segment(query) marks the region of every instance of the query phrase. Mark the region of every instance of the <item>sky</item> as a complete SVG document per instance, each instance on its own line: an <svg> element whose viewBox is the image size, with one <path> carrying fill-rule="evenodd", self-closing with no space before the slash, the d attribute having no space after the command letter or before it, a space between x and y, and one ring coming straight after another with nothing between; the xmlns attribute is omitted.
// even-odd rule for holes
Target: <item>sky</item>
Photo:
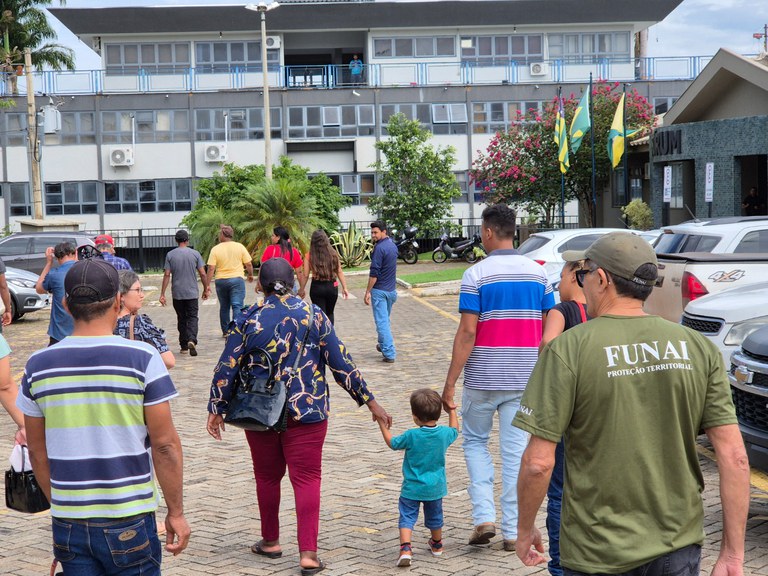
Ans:
<svg viewBox="0 0 768 576"><path fill-rule="evenodd" d="M753 33L764 33L763 26L768 23L768 0L685 0L662 22L650 28L648 56L712 56L722 46L741 54L756 54L762 51L763 40L753 38ZM66 6L72 8L165 5L223 5L244 4L251 0L244 0L240 3L232 0L67 0ZM61 43L76 49L78 69L100 68L100 59L63 26L58 25L56 29Z"/></svg>

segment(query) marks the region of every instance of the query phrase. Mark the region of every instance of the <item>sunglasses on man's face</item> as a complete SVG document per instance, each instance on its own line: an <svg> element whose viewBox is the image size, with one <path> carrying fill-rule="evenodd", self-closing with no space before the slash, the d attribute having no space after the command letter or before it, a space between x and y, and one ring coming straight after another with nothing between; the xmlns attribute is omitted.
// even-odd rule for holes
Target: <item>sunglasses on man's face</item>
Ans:
<svg viewBox="0 0 768 576"><path fill-rule="evenodd" d="M593 270L585 269L580 269L575 272L575 275L577 283L580 288L584 288L583 281L584 283L584 278L588 273L593 272Z"/></svg>

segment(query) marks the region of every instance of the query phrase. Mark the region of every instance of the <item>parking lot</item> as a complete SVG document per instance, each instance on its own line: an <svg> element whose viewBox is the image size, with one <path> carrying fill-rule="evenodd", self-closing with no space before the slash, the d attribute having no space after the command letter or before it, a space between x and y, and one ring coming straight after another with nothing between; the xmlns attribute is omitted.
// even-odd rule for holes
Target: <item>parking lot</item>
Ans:
<svg viewBox="0 0 768 576"><path fill-rule="evenodd" d="M253 555L248 549L258 538L258 516L249 454L241 431L229 430L218 444L205 432L206 404L212 371L222 347L215 300L202 305L199 357L178 356L172 375L181 396L173 402L174 417L185 451L185 509L193 530L189 548L179 557L164 557L165 575L298 575L294 509L290 484L284 479L282 511L284 556L276 561ZM324 573L338 575L402 574L394 565L398 548L397 513L401 455L388 450L366 409L358 409L339 388L332 389L332 416L325 448L319 553L330 569ZM396 364L384 364L375 350L375 330L370 310L362 303L365 275L348 279L354 297L337 305L337 328L379 401L394 417L394 430L399 433L412 425L408 405L410 390L425 386L441 390L451 353L451 344L458 320L457 295L421 296L404 290L393 310L392 320L398 352ZM410 573L450 575L545 574L547 570L524 568L512 553L502 551L500 538L487 549L470 547L465 543L472 527L465 466L459 442L447 452L449 494L444 501L446 551L442 558L432 558L426 546L428 531L419 525L414 532L415 557ZM20 576L47 574L51 563L49 513L28 516L2 509L0 516L0 573ZM754 472L752 504L748 526L746 574L768 575L768 477ZM709 572L720 546L721 526L716 463L705 438L701 437L699 449L706 485L704 493L706 543L702 571ZM12 371L18 381L27 355L47 342L47 312L32 313L4 331L13 349ZM158 293L149 291L144 311L168 331L168 342L177 350L174 309L155 305ZM0 454L10 454L13 428L8 417L0 418ZM144 279L144 286L159 285L159 276ZM249 286L249 302L255 299ZM545 526L542 514L537 525Z"/></svg>

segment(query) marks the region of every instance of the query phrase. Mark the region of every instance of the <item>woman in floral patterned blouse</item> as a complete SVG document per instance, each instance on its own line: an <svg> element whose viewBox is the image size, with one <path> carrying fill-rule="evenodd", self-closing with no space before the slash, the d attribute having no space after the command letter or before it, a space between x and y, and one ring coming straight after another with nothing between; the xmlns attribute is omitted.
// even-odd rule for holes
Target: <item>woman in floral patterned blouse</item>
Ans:
<svg viewBox="0 0 768 576"><path fill-rule="evenodd" d="M392 419L376 401L343 344L337 336L331 323L319 308L304 301L291 293L294 277L292 266L284 258L274 258L262 263L259 275L259 285L266 297L261 305L255 305L237 318L234 328L228 333L225 348L214 371L208 407L207 432L219 441L224 428L223 417L226 411L242 356L257 348L269 351L276 369L283 373L293 366L305 334L309 330L296 375L290 379L288 398L288 426L286 431L245 432L252 456L261 522L261 539L250 548L254 553L270 558L280 558L282 554L279 537L280 484L287 466L295 497L301 574L305 576L316 574L326 566L317 557L322 449L326 433L329 410L329 391L324 372L317 367L323 361L329 368L338 384L361 406L365 403L375 420L390 426Z"/></svg>

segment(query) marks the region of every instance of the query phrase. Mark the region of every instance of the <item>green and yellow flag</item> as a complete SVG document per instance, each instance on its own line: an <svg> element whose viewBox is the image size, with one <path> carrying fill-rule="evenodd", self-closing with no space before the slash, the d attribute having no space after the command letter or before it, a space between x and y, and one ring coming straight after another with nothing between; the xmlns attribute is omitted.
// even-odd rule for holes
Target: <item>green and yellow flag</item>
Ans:
<svg viewBox="0 0 768 576"><path fill-rule="evenodd" d="M558 97L558 107L555 126L554 141L558 146L558 157L561 173L565 174L569 168L569 159L568 144L566 126L564 115L563 101L559 94Z"/></svg>
<svg viewBox="0 0 768 576"><path fill-rule="evenodd" d="M607 142L608 156L611 161L612 167L615 169L621 161L625 147L624 122L624 103L625 95L622 94L617 107L609 133Z"/></svg>
<svg viewBox="0 0 768 576"><path fill-rule="evenodd" d="M584 91L584 93L574 113L569 133L570 137L570 144L572 153L576 153L580 146L583 138L591 127L591 123L589 103L590 97L590 90Z"/></svg>

